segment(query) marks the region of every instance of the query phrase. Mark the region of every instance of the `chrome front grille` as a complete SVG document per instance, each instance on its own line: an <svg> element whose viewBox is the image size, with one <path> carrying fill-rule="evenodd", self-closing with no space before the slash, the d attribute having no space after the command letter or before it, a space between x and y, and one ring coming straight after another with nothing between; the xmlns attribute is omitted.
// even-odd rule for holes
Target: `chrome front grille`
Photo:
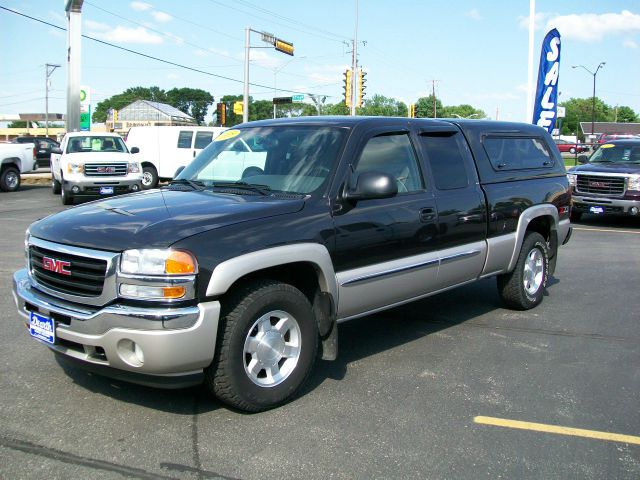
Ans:
<svg viewBox="0 0 640 480"><path fill-rule="evenodd" d="M61 299L85 305L100 306L106 305L117 298L116 285L116 275L120 253L78 247L51 242L31 236L28 239L27 253L29 269L29 276L33 287L45 293Z"/></svg>
<svg viewBox="0 0 640 480"><path fill-rule="evenodd" d="M126 176L128 169L128 164L125 162L116 163L92 164L91 163L85 164L84 169L85 176Z"/></svg>
<svg viewBox="0 0 640 480"><path fill-rule="evenodd" d="M67 294L83 296L98 296L102 294L107 267L107 261L63 253L31 245L29 249L29 254L32 275L41 284L51 289Z"/></svg>
<svg viewBox="0 0 640 480"><path fill-rule="evenodd" d="M620 177L591 175L578 174L576 188L577 192L607 195L623 195L625 191L625 186L626 178L621 176Z"/></svg>

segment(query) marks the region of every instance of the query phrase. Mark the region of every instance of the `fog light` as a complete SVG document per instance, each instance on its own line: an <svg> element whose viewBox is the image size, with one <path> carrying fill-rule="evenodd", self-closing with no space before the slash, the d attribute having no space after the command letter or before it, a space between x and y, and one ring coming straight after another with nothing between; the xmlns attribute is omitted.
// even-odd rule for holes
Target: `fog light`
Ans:
<svg viewBox="0 0 640 480"><path fill-rule="evenodd" d="M144 363L144 354L140 345L129 339L121 339L116 345L117 352L122 361L134 367L141 367Z"/></svg>
<svg viewBox="0 0 640 480"><path fill-rule="evenodd" d="M135 184L131 186L131 190L134 192L137 192L139 190L139 186L136 184Z"/></svg>
<svg viewBox="0 0 640 480"><path fill-rule="evenodd" d="M72 193L76 194L80 192L80 188L76 185L77 186L73 186L71 190L72 190Z"/></svg>
<svg viewBox="0 0 640 480"><path fill-rule="evenodd" d="M634 206L635 207L631 207L629 211L630 214L635 216L636 215L639 213L639 209L638 208Z"/></svg>
<svg viewBox="0 0 640 480"><path fill-rule="evenodd" d="M125 297L132 298L155 299L178 299L184 297L186 293L186 288L183 286L173 286L169 287L161 286L156 287L154 286L148 286L125 284L124 283L120 285L120 295Z"/></svg>

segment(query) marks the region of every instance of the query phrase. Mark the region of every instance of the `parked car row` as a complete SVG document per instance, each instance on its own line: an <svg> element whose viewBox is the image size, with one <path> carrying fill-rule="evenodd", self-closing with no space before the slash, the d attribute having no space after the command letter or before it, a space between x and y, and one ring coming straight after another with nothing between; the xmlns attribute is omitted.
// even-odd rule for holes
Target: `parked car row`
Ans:
<svg viewBox="0 0 640 480"><path fill-rule="evenodd" d="M571 154L587 152L589 151L589 146L584 144L576 143L567 141L567 140L557 138L553 140L561 153L571 153Z"/></svg>

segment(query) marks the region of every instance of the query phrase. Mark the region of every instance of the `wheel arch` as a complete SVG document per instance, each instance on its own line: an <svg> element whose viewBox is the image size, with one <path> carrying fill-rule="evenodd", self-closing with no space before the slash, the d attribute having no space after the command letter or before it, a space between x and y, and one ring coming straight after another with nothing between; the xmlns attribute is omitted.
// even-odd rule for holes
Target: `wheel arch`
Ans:
<svg viewBox="0 0 640 480"><path fill-rule="evenodd" d="M508 266L507 271L512 271L515 267L526 233L530 231L535 231L541 234L550 244L554 252L557 250L557 233L559 218L557 208L553 205L547 204L533 206L527 209L520 215L516 232L516 240L511 258ZM555 253L553 255L555 261Z"/></svg>
<svg viewBox="0 0 640 480"><path fill-rule="evenodd" d="M13 166L17 168L20 173L22 170L21 165L22 167L22 162L20 158L16 157L9 157L0 161L0 169L3 169L8 167Z"/></svg>

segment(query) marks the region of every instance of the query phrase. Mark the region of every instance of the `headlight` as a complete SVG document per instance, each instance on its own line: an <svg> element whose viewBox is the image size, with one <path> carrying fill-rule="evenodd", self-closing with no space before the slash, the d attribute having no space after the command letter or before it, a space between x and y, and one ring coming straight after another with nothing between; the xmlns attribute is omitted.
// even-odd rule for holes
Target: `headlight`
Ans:
<svg viewBox="0 0 640 480"><path fill-rule="evenodd" d="M197 263L193 255L185 251L148 249L146 250L128 250L122 253L120 268L121 272L126 274L149 275L189 275L197 273Z"/></svg>
<svg viewBox="0 0 640 480"><path fill-rule="evenodd" d="M195 298L195 282L198 269L195 257L189 252L174 250L147 249L149 250L129 250L122 253L118 278L118 293L120 297L141 300L163 300L167 301L188 300Z"/></svg>
<svg viewBox="0 0 640 480"><path fill-rule="evenodd" d="M140 173L141 170L140 165L139 163L129 163L128 166L128 173Z"/></svg>
<svg viewBox="0 0 640 480"><path fill-rule="evenodd" d="M635 175L637 176L630 176L628 180L628 190L640 191L640 175Z"/></svg>
<svg viewBox="0 0 640 480"><path fill-rule="evenodd" d="M577 175L575 174L568 173L567 176L568 182L570 186L575 187L577 183Z"/></svg>
<svg viewBox="0 0 640 480"><path fill-rule="evenodd" d="M68 163L67 166L67 173L74 173L79 174L83 173L84 168L84 164Z"/></svg>

